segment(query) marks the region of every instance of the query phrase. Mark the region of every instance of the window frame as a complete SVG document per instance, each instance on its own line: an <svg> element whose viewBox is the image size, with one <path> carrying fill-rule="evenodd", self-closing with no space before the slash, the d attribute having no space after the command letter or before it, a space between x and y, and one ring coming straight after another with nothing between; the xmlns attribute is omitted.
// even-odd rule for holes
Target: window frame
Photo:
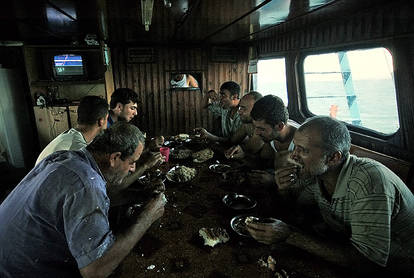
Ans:
<svg viewBox="0 0 414 278"><path fill-rule="evenodd" d="M343 51L366 50L376 48L385 48L390 52L393 62L393 67L395 70L395 60L394 49L389 43L376 43L374 44L358 44L350 46L345 46L325 48L321 49L304 51L299 53L296 59L296 66L298 87L299 93L298 92L299 102L299 109L305 118L307 118L318 115L311 112L307 104L307 99L304 70L304 61L308 56L313 55L328 54ZM366 127L358 126L343 121L350 131L384 140L388 140L398 135L401 129L401 120L399 99L398 92L398 88L396 82L398 72L394 70L394 84L398 116L399 128L395 132L388 134L383 133Z"/></svg>

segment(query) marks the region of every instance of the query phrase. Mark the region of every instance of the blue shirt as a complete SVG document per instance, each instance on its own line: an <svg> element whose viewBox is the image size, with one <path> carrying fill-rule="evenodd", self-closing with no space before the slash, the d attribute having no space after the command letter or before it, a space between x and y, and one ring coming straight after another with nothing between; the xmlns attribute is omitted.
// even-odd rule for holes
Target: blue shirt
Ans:
<svg viewBox="0 0 414 278"><path fill-rule="evenodd" d="M108 221L109 200L106 193L106 183L96 163L91 155L85 148L79 151L59 151L49 156L36 166L17 186L9 195L0 206L0 277L80 277L79 268L83 268L100 257L111 247L115 240Z"/></svg>

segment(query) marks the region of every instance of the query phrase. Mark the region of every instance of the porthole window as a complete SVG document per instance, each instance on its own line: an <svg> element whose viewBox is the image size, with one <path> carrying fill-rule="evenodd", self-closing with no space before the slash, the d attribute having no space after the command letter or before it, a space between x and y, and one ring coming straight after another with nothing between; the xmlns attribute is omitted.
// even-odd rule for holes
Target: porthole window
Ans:
<svg viewBox="0 0 414 278"><path fill-rule="evenodd" d="M310 112L316 115L329 115L353 125L368 128L384 134L393 134L399 129L399 123L392 57L391 53L386 48L374 48L370 49L345 51L307 56L304 60L304 72L307 106Z"/></svg>

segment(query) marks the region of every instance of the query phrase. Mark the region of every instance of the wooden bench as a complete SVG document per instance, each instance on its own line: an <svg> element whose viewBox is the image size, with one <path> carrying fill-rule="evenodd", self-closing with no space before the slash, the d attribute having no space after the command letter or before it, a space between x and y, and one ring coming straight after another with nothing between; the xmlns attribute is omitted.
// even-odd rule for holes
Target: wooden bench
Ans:
<svg viewBox="0 0 414 278"><path fill-rule="evenodd" d="M406 184L413 193L414 191L414 184L413 176L414 172L413 163L412 163L399 159L380 153L362 147L355 145L351 145L350 153L355 155L359 157L364 157L373 159L383 164L391 170L401 178Z"/></svg>

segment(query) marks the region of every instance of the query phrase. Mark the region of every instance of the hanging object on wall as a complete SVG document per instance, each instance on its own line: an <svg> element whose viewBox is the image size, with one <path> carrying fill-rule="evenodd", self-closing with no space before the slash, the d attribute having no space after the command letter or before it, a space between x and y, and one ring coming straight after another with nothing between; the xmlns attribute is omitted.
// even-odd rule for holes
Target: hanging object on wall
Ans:
<svg viewBox="0 0 414 278"><path fill-rule="evenodd" d="M142 21L142 23L145 27L145 31L149 31L149 27L151 24L153 8L154 0L141 0Z"/></svg>

